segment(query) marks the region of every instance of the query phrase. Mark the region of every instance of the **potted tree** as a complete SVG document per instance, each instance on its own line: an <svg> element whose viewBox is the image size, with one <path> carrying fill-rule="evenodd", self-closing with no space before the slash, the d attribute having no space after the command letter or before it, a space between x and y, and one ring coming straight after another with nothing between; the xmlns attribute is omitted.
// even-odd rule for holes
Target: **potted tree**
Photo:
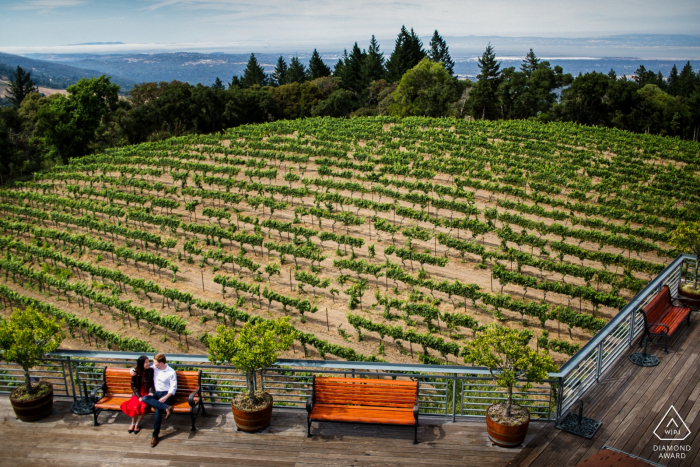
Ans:
<svg viewBox="0 0 700 467"><path fill-rule="evenodd" d="M698 268L700 265L700 222L682 222L677 227L668 243L683 252L690 253L696 256L694 276L692 283L686 279L686 282L679 285L679 294L693 300L700 300L700 289L698 289Z"/></svg>
<svg viewBox="0 0 700 467"><path fill-rule="evenodd" d="M223 325L217 326L217 335L210 337L208 341L209 349L209 360L214 363L230 363L246 373L248 391L238 394L232 398L231 403L234 420L239 430L247 432L254 432L262 430L269 426L271 420L273 400L271 394L261 391L255 392L255 379L257 371L270 366L275 363L280 353L290 348L296 335L296 331L289 322L289 317L276 320L258 320L246 323L236 337L236 330Z"/></svg>
<svg viewBox="0 0 700 467"><path fill-rule="evenodd" d="M548 371L556 371L557 367L546 350L535 350L529 347L529 343L533 336L533 331L520 331L492 324L465 346L463 355L465 362L487 367L498 385L507 389L507 401L490 405L486 410L487 430L489 437L494 444L505 447L516 447L524 441L529 426L530 416L528 409L513 403L513 389L518 382L524 383L522 389L526 390L531 388L533 382L540 382L548 377Z"/></svg>
<svg viewBox="0 0 700 467"><path fill-rule="evenodd" d="M45 317L30 306L23 310L16 309L8 319L0 319L0 358L9 363L20 365L24 373L24 384L19 386L11 392L10 397L11 404L18 419L26 422L39 420L49 415L53 407L53 388L51 384L42 380L33 385L29 373L30 369L41 363L45 354L55 351L65 336L61 323L52 317Z"/></svg>

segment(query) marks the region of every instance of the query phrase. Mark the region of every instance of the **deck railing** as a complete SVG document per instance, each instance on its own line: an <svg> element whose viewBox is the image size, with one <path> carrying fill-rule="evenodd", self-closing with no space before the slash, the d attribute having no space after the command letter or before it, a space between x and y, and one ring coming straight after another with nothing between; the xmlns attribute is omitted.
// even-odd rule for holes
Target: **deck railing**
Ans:
<svg viewBox="0 0 700 467"><path fill-rule="evenodd" d="M273 367L264 369L255 381L256 389L262 389L272 394L275 406L302 409L310 392L312 375L331 375L362 378L388 378L418 381L420 408L423 415L451 417L453 421L462 417L484 417L485 408L492 404L506 399L506 389L497 386L488 369L469 366L406 364L312 360L280 359ZM664 285L669 285L673 294L677 291L685 263L695 259L688 255L680 255L656 277L556 373L550 373L548 380L525 391L517 387L514 396L518 403L528 408L533 419L559 419L597 382L642 332L643 320L638 310L644 307ZM31 370L32 377L53 382L55 396L75 398L84 396L84 387L89 391L101 384L101 369L107 366L131 366L141 354L129 352L89 351L57 351L45 360L45 364ZM227 405L235 394L247 389L246 377L232 366L212 365L206 355L168 354L169 363L176 369L202 369L205 403ZM15 365L0 362L0 393L7 393L23 381L23 372Z"/></svg>

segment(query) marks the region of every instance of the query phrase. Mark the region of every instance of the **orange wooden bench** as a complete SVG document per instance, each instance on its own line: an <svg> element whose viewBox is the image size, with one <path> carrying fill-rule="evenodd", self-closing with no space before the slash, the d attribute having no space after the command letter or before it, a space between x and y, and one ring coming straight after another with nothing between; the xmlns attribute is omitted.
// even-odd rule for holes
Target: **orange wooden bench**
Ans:
<svg viewBox="0 0 700 467"><path fill-rule="evenodd" d="M307 413L307 436L311 437L311 421L401 425L414 426L414 444L417 444L418 412L418 382L355 378L313 377L313 395L307 399L306 407Z"/></svg>
<svg viewBox="0 0 700 467"><path fill-rule="evenodd" d="M641 312L644 319L645 335L648 338L658 337L665 339L664 346L665 353L668 353L668 344L671 336L679 329L682 322L686 319L688 326L690 323L690 318L691 308L686 306L678 306L673 304L684 304L687 300L680 298L674 300L671 296L669 286L664 286L660 291L647 305Z"/></svg>
<svg viewBox="0 0 700 467"><path fill-rule="evenodd" d="M103 372L103 384L91 392L90 399L94 404L93 412L94 418L94 426L98 426L98 414L104 410L121 410L121 404L132 397L130 369L104 367ZM195 422L200 413L206 415L201 394L201 370L197 371L176 371L177 381L177 392L168 402L173 405L173 413L190 413L192 424L191 431L196 431ZM152 407L148 406L148 413L154 412Z"/></svg>

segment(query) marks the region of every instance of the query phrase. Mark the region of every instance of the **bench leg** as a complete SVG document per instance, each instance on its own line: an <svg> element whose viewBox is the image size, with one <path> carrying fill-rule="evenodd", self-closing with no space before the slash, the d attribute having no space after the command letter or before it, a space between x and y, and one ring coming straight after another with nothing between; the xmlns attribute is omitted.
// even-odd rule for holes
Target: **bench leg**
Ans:
<svg viewBox="0 0 700 467"><path fill-rule="evenodd" d="M417 430L418 426L417 424L414 428L414 440L413 444L418 444L417 437Z"/></svg>
<svg viewBox="0 0 700 467"><path fill-rule="evenodd" d="M668 345L670 338L670 336L666 336L665 345L664 349L665 353L668 353Z"/></svg>
<svg viewBox="0 0 700 467"><path fill-rule="evenodd" d="M98 416L101 411L100 409L93 408L94 426L99 426L98 420Z"/></svg>
<svg viewBox="0 0 700 467"><path fill-rule="evenodd" d="M311 438L312 437L310 433L311 422L309 417L307 417L307 438Z"/></svg>
<svg viewBox="0 0 700 467"><path fill-rule="evenodd" d="M192 408L190 413L191 419L191 430L189 431L193 432L196 431L195 422L200 410L197 410L195 413L195 408L200 409L202 408L198 406Z"/></svg>

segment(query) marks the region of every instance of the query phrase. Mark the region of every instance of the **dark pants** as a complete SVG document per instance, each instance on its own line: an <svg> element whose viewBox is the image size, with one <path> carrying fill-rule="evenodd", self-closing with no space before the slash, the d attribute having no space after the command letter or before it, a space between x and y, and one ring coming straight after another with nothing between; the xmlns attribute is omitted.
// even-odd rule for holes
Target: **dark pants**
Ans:
<svg viewBox="0 0 700 467"><path fill-rule="evenodd" d="M143 402L148 405L155 409L155 417L154 422L153 437L157 437L159 434L162 421L163 413L170 406L169 404L160 402L159 399L169 393L166 391L159 391L154 393L154 395L148 395L143 397Z"/></svg>

